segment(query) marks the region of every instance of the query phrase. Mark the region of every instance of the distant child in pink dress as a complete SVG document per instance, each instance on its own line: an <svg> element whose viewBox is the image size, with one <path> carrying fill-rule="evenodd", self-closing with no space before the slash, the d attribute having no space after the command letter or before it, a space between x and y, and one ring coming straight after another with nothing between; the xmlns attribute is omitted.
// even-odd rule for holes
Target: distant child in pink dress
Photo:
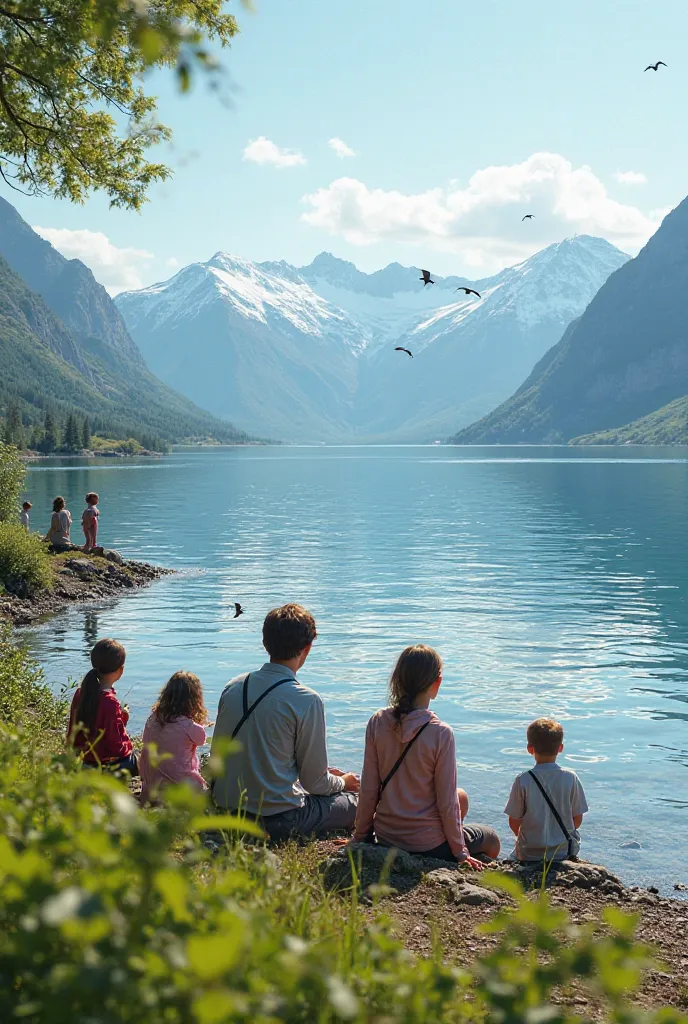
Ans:
<svg viewBox="0 0 688 1024"><path fill-rule="evenodd" d="M85 538L84 552L92 551L97 545L98 519L100 513L97 507L99 496L93 492L89 492L86 496L87 507L82 514L82 527Z"/></svg>
<svg viewBox="0 0 688 1024"><path fill-rule="evenodd" d="M390 706L375 713L369 721L366 732L364 761L353 842L376 841L382 845L429 857L462 862L479 871L484 866L475 856L481 854L493 859L499 854L500 843L496 832L488 826L462 823L468 807L468 796L458 788L454 731L429 710L429 703L437 696L442 680L442 660L435 650L422 644L405 648L399 658L390 679Z"/></svg>
<svg viewBox="0 0 688 1024"><path fill-rule="evenodd" d="M206 731L204 726L208 724L208 713L205 707L202 686L199 678L190 672L181 671L173 674L162 690L144 727L143 738L144 749L140 759L140 772L142 780L141 803L155 802L166 785L187 783L200 791L208 788L200 772L197 748L206 742Z"/></svg>

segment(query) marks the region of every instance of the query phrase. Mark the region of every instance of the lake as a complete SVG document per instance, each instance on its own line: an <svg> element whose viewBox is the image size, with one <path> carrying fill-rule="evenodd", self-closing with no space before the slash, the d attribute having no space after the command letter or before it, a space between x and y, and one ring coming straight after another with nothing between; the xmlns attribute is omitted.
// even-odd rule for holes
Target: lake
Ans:
<svg viewBox="0 0 688 1024"><path fill-rule="evenodd" d="M686 877L685 843L688 836L688 559L688 453L682 448L253 447L180 449L162 460L45 460L29 469L33 529L47 529L52 498L62 493L75 519L74 540L86 491L100 493L100 541L131 557L175 568L179 573L112 604L76 609L26 634L53 685L84 674L95 639L113 635L128 648L127 669L117 693L131 705L133 730L140 730L158 690L175 669L189 668L202 678L210 711L229 677L262 664L261 623L268 608L294 599L312 609L320 635L300 678L322 694L326 702L331 763L359 771L366 719L386 702L386 683L396 655L410 642L436 646L445 660L444 683L433 709L455 728L460 783L472 796L472 817L497 826L506 849L509 833L503 809L514 775L532 765L525 749L525 725L540 714L558 717L567 731L563 763L580 773L591 809L583 824L583 856L605 863L633 884L661 884L664 892ZM245 616L234 620L234 600L245 606ZM621 849L623 843L636 840L642 850Z"/></svg>

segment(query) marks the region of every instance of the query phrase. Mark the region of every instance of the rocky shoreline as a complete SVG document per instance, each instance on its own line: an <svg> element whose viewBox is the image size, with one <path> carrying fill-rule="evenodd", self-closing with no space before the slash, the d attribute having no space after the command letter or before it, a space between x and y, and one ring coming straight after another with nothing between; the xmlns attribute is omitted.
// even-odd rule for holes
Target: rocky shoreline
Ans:
<svg viewBox="0 0 688 1024"><path fill-rule="evenodd" d="M92 601L96 602L122 596L126 591L143 587L164 576L172 575L174 571L145 563L123 559L119 552L101 549L102 555L85 554L76 550L52 556L54 583L53 589L28 593L20 587L12 588L13 592L0 593L0 617L8 620L16 627L30 626L45 618L56 614L76 604Z"/></svg>
<svg viewBox="0 0 688 1024"><path fill-rule="evenodd" d="M471 964L477 956L488 954L498 940L478 927L514 903L506 892L488 887L482 875L448 864L397 851L384 882L386 887L380 906L393 922L395 932L412 953L423 956L431 956L435 937L440 940L446 957L458 964ZM688 900L664 897L651 890L625 886L608 868L583 861L564 862L549 870L544 881L552 906L566 910L574 927L600 922L607 907L637 916L637 939L651 947L656 959L647 972L635 1002L643 1007L671 1006L686 1012L688 1005L688 951L685 944L688 931ZM336 889L352 884L348 851L330 841L321 841L313 852L328 888ZM366 890L378 884L389 850L364 844L352 851L359 860L363 903L372 906L373 900ZM519 879L532 900L536 900L543 885L542 868L501 863L492 865L501 872ZM602 1015L587 991L572 994L576 1012L593 1019ZM686 890L679 883L676 894Z"/></svg>

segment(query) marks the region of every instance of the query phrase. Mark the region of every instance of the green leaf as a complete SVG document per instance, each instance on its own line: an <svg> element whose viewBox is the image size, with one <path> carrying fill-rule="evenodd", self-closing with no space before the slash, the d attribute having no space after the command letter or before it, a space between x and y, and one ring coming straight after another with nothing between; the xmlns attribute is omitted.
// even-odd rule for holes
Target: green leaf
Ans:
<svg viewBox="0 0 688 1024"><path fill-rule="evenodd" d="M228 928L226 924L222 932L210 935L193 936L188 941L186 949L190 967L202 981L209 981L220 977L235 965L240 955L244 925L238 918L234 917Z"/></svg>
<svg viewBox="0 0 688 1024"><path fill-rule="evenodd" d="M237 815L223 815L197 816L192 819L189 827L191 832L233 831L240 832L260 838L265 838L265 831L255 822L251 819Z"/></svg>

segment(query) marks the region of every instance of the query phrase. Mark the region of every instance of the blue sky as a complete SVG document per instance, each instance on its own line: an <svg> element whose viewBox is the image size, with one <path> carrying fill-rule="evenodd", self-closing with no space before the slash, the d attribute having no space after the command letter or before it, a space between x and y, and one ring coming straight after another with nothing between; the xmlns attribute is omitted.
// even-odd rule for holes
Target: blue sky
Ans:
<svg viewBox="0 0 688 1024"><path fill-rule="evenodd" d="M291 0L255 0L255 14L233 4L243 32L221 59L236 90L229 110L198 80L191 96L180 96L170 75L155 74L149 84L160 96L160 118L175 130L174 148L165 155L176 171L172 181L153 189L142 214L109 210L106 199L95 196L84 206L1 193L68 255L82 257L112 292L169 277L177 265L207 259L220 249L254 260L283 259L302 265L325 248L369 271L395 260L477 278L526 256L550 242L577 233L601 234L628 251L638 251L661 217L687 193L688 127L685 112L688 78L683 52L688 31L688 6L675 0L578 0L576 4L536 0L485 0L469 6L456 0ZM339 157L327 141L339 137L357 155ZM670 66L644 74L644 66L661 58ZM244 158L276 154L277 164ZM520 222L524 212L535 212L534 221Z"/></svg>

